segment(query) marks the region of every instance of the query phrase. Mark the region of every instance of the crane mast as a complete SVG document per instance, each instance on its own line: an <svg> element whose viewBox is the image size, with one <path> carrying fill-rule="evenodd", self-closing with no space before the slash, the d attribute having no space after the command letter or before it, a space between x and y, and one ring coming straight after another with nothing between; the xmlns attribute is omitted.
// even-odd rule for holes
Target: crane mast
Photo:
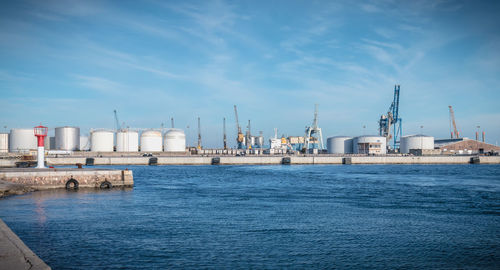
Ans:
<svg viewBox="0 0 500 270"><path fill-rule="evenodd" d="M197 148L200 149L201 149L201 134L200 121L200 117L198 117L198 143Z"/></svg>
<svg viewBox="0 0 500 270"><path fill-rule="evenodd" d="M455 138L459 138L459 132L456 125L454 113L452 106L448 106L449 108L450 125L450 129L451 129L451 125L453 125L453 131L450 131L452 140L455 136Z"/></svg>
<svg viewBox="0 0 500 270"><path fill-rule="evenodd" d="M226 119L224 116L223 121L223 147L225 151L227 148L227 144L226 129Z"/></svg>
<svg viewBox="0 0 500 270"><path fill-rule="evenodd" d="M235 116L237 131L238 131L237 136L237 141L238 149L243 149L243 145L244 145L245 138L242 132L241 127L239 124L237 109L237 107L235 104L234 107Z"/></svg>

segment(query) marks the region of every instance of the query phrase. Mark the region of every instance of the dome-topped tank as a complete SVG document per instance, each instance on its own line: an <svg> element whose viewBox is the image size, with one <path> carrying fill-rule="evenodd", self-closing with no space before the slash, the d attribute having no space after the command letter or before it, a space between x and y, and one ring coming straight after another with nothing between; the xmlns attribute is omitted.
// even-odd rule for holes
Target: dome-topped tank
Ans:
<svg viewBox="0 0 500 270"><path fill-rule="evenodd" d="M171 129L165 134L164 143L164 151L169 152L184 152L186 148L186 137L184 131L179 129Z"/></svg>
<svg viewBox="0 0 500 270"><path fill-rule="evenodd" d="M141 152L161 152L162 150L162 135L160 131L156 130L147 130L142 132L140 140L141 150Z"/></svg>
<svg viewBox="0 0 500 270"><path fill-rule="evenodd" d="M91 133L91 151L96 152L113 152L114 142L114 132L109 130L96 130Z"/></svg>
<svg viewBox="0 0 500 270"><path fill-rule="evenodd" d="M400 148L400 152L405 154L410 152L411 149L434 149L434 137L430 136L422 135L409 135L411 136L406 136L401 138Z"/></svg>

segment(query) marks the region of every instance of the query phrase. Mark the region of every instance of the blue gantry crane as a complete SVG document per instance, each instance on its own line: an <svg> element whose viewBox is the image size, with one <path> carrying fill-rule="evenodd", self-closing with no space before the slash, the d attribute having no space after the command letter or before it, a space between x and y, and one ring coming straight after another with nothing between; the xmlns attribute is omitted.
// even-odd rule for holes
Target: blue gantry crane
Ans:
<svg viewBox="0 0 500 270"><path fill-rule="evenodd" d="M381 115L379 122L379 135L386 137L388 147L392 138L393 140L393 146L392 144L393 149L399 148L399 141L402 136L402 120L399 116L399 105L400 85L395 85L393 101L386 115ZM392 135L391 132L391 127L392 129Z"/></svg>

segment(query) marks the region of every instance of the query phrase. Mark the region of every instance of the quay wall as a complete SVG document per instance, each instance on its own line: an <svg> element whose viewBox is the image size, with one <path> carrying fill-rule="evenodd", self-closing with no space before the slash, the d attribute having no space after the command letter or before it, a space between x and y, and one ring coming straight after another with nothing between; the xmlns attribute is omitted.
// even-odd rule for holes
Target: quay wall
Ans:
<svg viewBox="0 0 500 270"><path fill-rule="evenodd" d="M155 165L208 165L212 164L214 158L218 158L221 165L245 165L259 164L263 165L282 164L284 158L290 158L290 164L466 164L470 163L472 158L479 158L479 164L500 164L500 156L413 156L357 156L353 155L349 156L298 156L294 155L288 156L274 155L224 156L194 156L167 156L147 157L137 156L123 157L119 156L99 157L93 157L94 165L150 165L152 159L156 160ZM64 157L46 157L47 166L74 166L79 163L85 165L88 157L77 157L68 156ZM20 160L12 159L0 159L0 167L15 167Z"/></svg>

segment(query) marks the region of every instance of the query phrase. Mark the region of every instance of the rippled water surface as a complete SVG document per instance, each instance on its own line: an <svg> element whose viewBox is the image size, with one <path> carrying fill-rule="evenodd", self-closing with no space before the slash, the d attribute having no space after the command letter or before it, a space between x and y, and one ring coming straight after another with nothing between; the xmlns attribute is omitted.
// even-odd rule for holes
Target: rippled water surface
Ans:
<svg viewBox="0 0 500 270"><path fill-rule="evenodd" d="M97 269L248 268L288 268L381 268L477 268L500 269L500 165L383 165L295 166L127 166L134 171L135 185L134 189L102 191L92 190L39 192L0 200L0 216L27 245L54 269Z"/></svg>

